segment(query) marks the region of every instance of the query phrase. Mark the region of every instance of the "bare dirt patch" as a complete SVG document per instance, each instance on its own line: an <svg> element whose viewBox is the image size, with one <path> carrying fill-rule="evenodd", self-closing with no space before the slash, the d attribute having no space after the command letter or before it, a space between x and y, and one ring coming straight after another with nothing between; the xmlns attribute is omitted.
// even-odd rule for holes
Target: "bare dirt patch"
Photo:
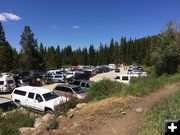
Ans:
<svg viewBox="0 0 180 135"><path fill-rule="evenodd" d="M115 135L128 135L135 134L142 125L143 123L143 114L154 106L161 102L162 102L176 92L177 89L180 88L180 83L176 83L176 84L171 85L164 88L156 92L149 94L148 96L136 98L132 97L118 97L120 98L115 97L96 102L93 102L76 111L73 116L72 118L66 117L59 119L59 123L60 127L58 130L49 132L49 134L62 134L60 133L74 135L74 134L87 135L110 135L108 134ZM135 109L140 107L143 108L143 112L141 113L136 112ZM125 114L122 113L124 110Z"/></svg>

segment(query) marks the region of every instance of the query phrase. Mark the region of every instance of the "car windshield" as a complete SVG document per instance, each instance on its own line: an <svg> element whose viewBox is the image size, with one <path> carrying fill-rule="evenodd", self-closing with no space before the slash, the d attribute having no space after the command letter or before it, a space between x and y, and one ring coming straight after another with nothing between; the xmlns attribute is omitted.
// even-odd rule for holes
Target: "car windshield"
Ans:
<svg viewBox="0 0 180 135"><path fill-rule="evenodd" d="M82 93L86 91L84 90L80 87L75 87L71 89L75 90L73 91L78 94L78 93Z"/></svg>
<svg viewBox="0 0 180 135"><path fill-rule="evenodd" d="M53 91L48 93L43 94L43 96L45 100L46 101L57 98L59 96Z"/></svg>

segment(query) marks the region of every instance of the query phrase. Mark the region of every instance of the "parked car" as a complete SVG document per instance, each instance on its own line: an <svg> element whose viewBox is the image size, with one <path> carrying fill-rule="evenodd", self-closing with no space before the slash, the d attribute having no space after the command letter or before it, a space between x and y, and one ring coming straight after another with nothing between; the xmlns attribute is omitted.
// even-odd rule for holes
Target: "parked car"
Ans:
<svg viewBox="0 0 180 135"><path fill-rule="evenodd" d="M89 80L90 76L89 74L85 73L75 73L72 77L68 78L67 77L67 82L74 82L72 81L82 79L85 80Z"/></svg>
<svg viewBox="0 0 180 135"><path fill-rule="evenodd" d="M81 87L76 85L67 84L59 85L61 84L57 85L54 89L54 91L60 95L62 95L69 98L70 99L74 98L83 99L87 96L86 90Z"/></svg>
<svg viewBox="0 0 180 135"><path fill-rule="evenodd" d="M130 79L133 77L138 77L138 75L117 75L114 79L114 80L125 84L129 84L130 83Z"/></svg>
<svg viewBox="0 0 180 135"><path fill-rule="evenodd" d="M147 76L147 73L145 72L144 71L141 67L131 68L133 67L129 68L127 74L134 75L143 76Z"/></svg>
<svg viewBox="0 0 180 135"><path fill-rule="evenodd" d="M14 78L9 74L2 74L2 76L0 76L0 93L11 92L16 86L16 84Z"/></svg>
<svg viewBox="0 0 180 135"><path fill-rule="evenodd" d="M17 108L16 104L10 99L5 97L0 97L0 111L7 112L5 111L10 111Z"/></svg>
<svg viewBox="0 0 180 135"><path fill-rule="evenodd" d="M24 87L19 87L14 89L11 96L12 100L19 106L23 106L33 109L31 110L36 110L42 112L48 112L52 113L54 111L54 107L69 100L67 97L59 96L54 91L47 89L38 87L28 86L22 86Z"/></svg>
<svg viewBox="0 0 180 135"><path fill-rule="evenodd" d="M69 84L71 84L80 86L87 89L91 86L91 82L88 80L75 80L71 83Z"/></svg>
<svg viewBox="0 0 180 135"><path fill-rule="evenodd" d="M109 64L108 67L112 70L116 69L116 64Z"/></svg>
<svg viewBox="0 0 180 135"><path fill-rule="evenodd" d="M53 75L51 79L52 83L58 83L63 82L61 83L66 82L66 78L65 75L61 75L55 74L57 75Z"/></svg>
<svg viewBox="0 0 180 135"><path fill-rule="evenodd" d="M68 79L72 77L75 73L74 71L67 71L66 75L66 79Z"/></svg>

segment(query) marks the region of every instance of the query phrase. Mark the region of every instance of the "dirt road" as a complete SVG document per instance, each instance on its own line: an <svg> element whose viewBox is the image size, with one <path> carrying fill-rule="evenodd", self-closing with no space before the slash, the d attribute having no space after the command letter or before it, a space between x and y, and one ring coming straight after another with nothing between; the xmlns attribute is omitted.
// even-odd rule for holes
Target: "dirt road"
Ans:
<svg viewBox="0 0 180 135"><path fill-rule="evenodd" d="M126 116L125 114L122 118L118 118L112 121L108 121L104 126L102 126L100 130L95 130L94 129L93 134L104 135L110 135L108 134L115 135L131 135L136 133L138 128L142 126L143 122L143 114L157 104L161 102L169 97L174 93L175 93L178 88L180 88L180 83L175 85L169 86L164 89L154 93L152 93L149 95L145 97L140 98L130 101L129 105L130 103L131 108L126 110ZM141 107L144 109L143 113L138 113L134 110L137 108Z"/></svg>

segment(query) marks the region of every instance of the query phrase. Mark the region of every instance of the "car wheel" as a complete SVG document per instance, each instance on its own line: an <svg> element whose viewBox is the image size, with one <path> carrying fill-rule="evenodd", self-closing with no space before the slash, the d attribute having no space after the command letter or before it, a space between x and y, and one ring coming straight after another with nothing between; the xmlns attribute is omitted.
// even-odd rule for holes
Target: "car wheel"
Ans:
<svg viewBox="0 0 180 135"><path fill-rule="evenodd" d="M20 108L21 106L21 104L19 100L16 100L15 103L17 106L18 107Z"/></svg>
<svg viewBox="0 0 180 135"><path fill-rule="evenodd" d="M45 111L46 114L50 113L48 114L53 114L53 111L50 109L49 109Z"/></svg>

